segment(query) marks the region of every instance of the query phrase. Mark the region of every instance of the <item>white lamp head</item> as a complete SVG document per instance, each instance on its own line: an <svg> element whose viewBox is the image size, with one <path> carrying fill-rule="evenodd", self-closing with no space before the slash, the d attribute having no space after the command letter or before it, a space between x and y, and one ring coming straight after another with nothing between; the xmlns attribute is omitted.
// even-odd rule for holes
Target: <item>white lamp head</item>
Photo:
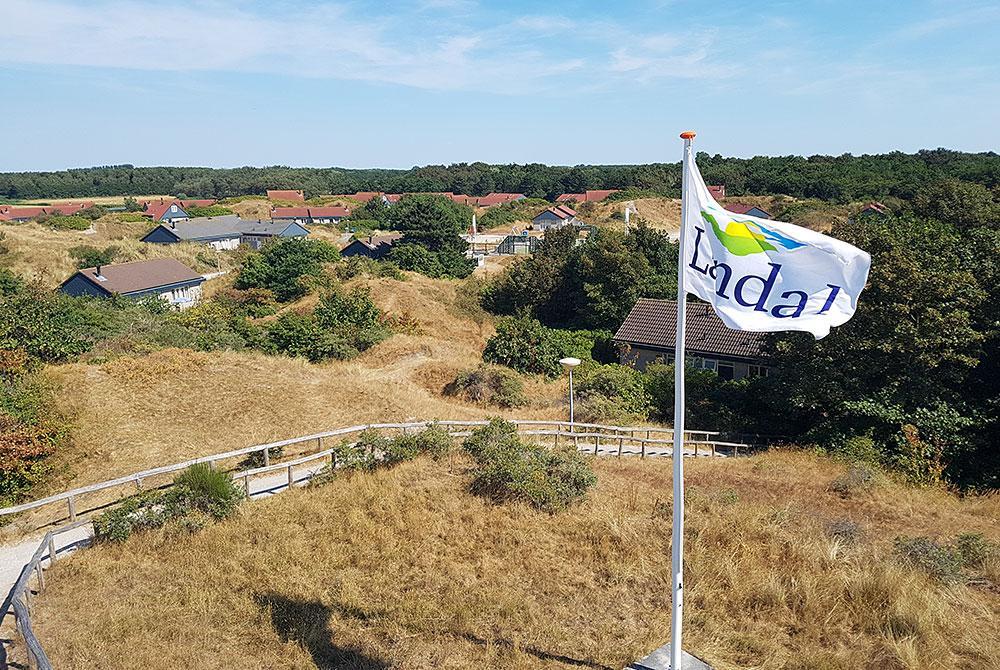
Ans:
<svg viewBox="0 0 1000 670"><path fill-rule="evenodd" d="M581 360L577 358L569 357L561 359L559 362L565 367L570 368L576 367L581 364Z"/></svg>

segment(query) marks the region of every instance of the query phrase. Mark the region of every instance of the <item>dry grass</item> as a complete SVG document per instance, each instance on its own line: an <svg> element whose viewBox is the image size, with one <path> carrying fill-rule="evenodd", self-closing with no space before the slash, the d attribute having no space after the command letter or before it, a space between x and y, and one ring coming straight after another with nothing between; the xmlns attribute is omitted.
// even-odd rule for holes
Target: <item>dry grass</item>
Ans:
<svg viewBox="0 0 1000 670"><path fill-rule="evenodd" d="M58 389L58 408L74 422L71 444L54 456L55 475L46 491L66 490L193 457L365 422L406 420L483 418L501 413L522 418L552 418L566 415L562 403L565 386L559 382L533 384L533 405L510 413L486 409L442 396L442 390L461 370L478 366L485 341L493 332L492 321L471 318L456 307L457 282L433 280L410 273L407 281L376 279L355 280L370 289L374 301L392 315L404 317L416 326L415 332L395 335L352 361L335 361L318 365L299 360L254 353L221 352L205 353L174 349L97 364L77 363L51 367L45 372ZM65 512L58 506L22 516L0 533L15 535L37 528ZM313 295L296 306L316 301Z"/></svg>
<svg viewBox="0 0 1000 670"><path fill-rule="evenodd" d="M55 287L76 271L75 260L68 254L71 248L83 245L102 248L112 244L120 250L116 263L156 258L175 258L198 272L213 272L218 270L206 261L220 261L223 270L232 266L228 252L217 253L202 245L185 243L168 245L142 243L137 240L154 226L147 222L123 223L112 217L104 217L95 223L93 232L65 230L58 231L36 223L0 225L0 230L5 236L4 243L9 252L0 256L0 264L27 278L40 281L47 286Z"/></svg>
<svg viewBox="0 0 1000 670"><path fill-rule="evenodd" d="M126 196L96 196L92 197L63 198L51 199L38 199L18 201L18 204L29 205L60 204L67 203L92 202L97 205L116 206L122 206ZM167 199L171 199L175 196L167 195L139 195L133 196L137 201Z"/></svg>
<svg viewBox="0 0 1000 670"><path fill-rule="evenodd" d="M265 198L258 199L247 199L236 203L224 205L242 218L255 220L259 219L268 221L271 217L271 209L272 203Z"/></svg>
<svg viewBox="0 0 1000 670"><path fill-rule="evenodd" d="M448 668L620 668L668 638L670 465L667 461L597 461L598 487L584 504L554 517L519 506L494 506L468 494L464 459L422 461L248 504L239 517L191 535L173 531L136 537L124 545L93 548L55 566L34 612L36 627L55 665L62 668ZM743 460L699 460L689 464L685 647L722 668L996 668L1000 662L1000 597L996 587L943 586L899 563L890 550L897 533L943 535L975 530L1000 539L998 498L958 498L941 491L914 490L886 481L864 497L844 500L826 488L844 467L805 453L777 452ZM826 536L827 521L851 518L865 529L860 541L849 545Z"/></svg>

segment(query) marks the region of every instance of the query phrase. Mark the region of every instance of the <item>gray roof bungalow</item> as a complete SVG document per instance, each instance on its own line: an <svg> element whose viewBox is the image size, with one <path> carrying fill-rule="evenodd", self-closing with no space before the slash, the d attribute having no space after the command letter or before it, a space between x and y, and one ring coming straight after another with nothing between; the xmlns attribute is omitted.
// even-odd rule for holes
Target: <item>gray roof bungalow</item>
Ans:
<svg viewBox="0 0 1000 670"><path fill-rule="evenodd" d="M729 380L750 376L767 374L766 358L762 352L766 334L729 329L708 304L688 301L686 305L687 317L685 350L689 366L715 371L722 379ZM634 366L641 370L650 364L659 361L670 363L674 362L676 330L677 302L668 300L643 298L638 300L612 340L619 346L620 363Z"/></svg>
<svg viewBox="0 0 1000 670"><path fill-rule="evenodd" d="M217 217L202 217L180 222L159 225L140 240L151 243L168 244L183 242L192 242L206 244L218 249L235 249L242 243L257 248L267 240L273 237L303 237L309 234L308 230L296 223L274 223L261 221L244 220L234 214Z"/></svg>
<svg viewBox="0 0 1000 670"><path fill-rule="evenodd" d="M184 309L196 303L201 298L201 285L206 279L175 259L154 259L145 261L99 266L79 270L59 286L59 291L72 296L111 297L117 295L131 298L160 297L179 309Z"/></svg>

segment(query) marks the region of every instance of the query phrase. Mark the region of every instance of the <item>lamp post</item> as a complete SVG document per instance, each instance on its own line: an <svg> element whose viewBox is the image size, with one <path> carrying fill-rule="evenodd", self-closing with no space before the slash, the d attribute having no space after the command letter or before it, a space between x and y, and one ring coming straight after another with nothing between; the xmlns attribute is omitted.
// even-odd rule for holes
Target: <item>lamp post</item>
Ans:
<svg viewBox="0 0 1000 670"><path fill-rule="evenodd" d="M559 362L569 371L569 390L570 412L570 418L571 430L574 423L574 400L573 377L573 369L581 363L581 359L570 357L561 359Z"/></svg>

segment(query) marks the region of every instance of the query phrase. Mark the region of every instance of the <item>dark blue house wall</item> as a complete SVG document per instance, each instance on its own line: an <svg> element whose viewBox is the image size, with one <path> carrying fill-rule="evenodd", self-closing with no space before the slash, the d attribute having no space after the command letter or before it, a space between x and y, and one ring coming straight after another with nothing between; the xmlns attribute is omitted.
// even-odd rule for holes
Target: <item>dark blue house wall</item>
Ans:
<svg viewBox="0 0 1000 670"><path fill-rule="evenodd" d="M180 242L179 240L175 235L171 233L164 226L158 226L139 241L154 243L168 244Z"/></svg>
<svg viewBox="0 0 1000 670"><path fill-rule="evenodd" d="M96 286L90 281L78 273L77 273L63 284L60 288L60 291L71 296L85 296L108 297L110 293Z"/></svg>
<svg viewBox="0 0 1000 670"><path fill-rule="evenodd" d="M532 221L533 224L538 223L549 222L558 223L562 221L557 215L551 212L546 210L535 217Z"/></svg>

